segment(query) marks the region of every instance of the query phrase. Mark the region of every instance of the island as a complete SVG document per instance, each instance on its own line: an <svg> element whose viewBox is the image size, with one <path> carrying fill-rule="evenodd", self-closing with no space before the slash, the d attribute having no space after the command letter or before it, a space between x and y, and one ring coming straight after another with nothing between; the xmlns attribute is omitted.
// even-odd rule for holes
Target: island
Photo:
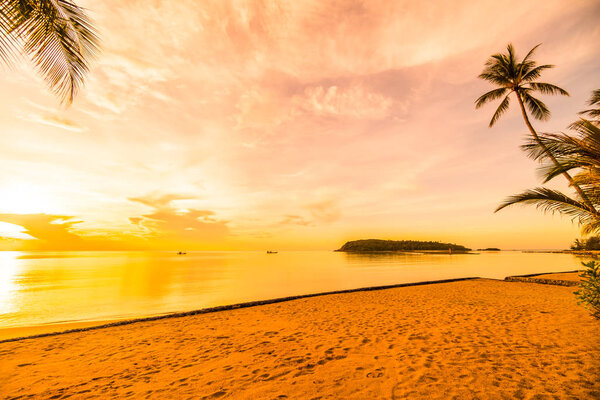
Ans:
<svg viewBox="0 0 600 400"><path fill-rule="evenodd" d="M490 247L488 248L484 248L476 249L479 251L501 251L501 249L499 248L494 247Z"/></svg>
<svg viewBox="0 0 600 400"><path fill-rule="evenodd" d="M445 243L433 241L395 240L367 239L346 242L343 246L335 251L344 252L385 252L402 251L407 252L422 251L433 252L446 252L465 253L470 251L471 249L464 246L451 243Z"/></svg>

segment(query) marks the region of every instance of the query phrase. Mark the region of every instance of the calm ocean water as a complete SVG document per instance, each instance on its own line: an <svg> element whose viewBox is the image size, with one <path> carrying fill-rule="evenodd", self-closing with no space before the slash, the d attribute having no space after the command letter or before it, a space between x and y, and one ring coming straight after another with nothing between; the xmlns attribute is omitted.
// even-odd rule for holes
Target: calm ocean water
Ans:
<svg viewBox="0 0 600 400"><path fill-rule="evenodd" d="M74 322L104 321L140 317L285 296L371 286L475 276L494 278L502 278L511 275L572 270L580 268L580 259L568 254L524 253L515 251L469 255L395 254L363 255L319 251L315 252L282 252L270 255L260 252L190 252L186 256L170 252L0 252L0 329L50 325Z"/></svg>

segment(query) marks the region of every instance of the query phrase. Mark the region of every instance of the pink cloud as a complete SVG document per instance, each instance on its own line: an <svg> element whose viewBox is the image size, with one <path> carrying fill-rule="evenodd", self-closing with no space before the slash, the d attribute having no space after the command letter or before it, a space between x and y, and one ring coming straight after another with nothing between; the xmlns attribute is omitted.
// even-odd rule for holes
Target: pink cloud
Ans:
<svg viewBox="0 0 600 400"><path fill-rule="evenodd" d="M292 102L296 103L298 107L307 113L322 116L332 116L340 118L350 118L381 119L388 116L393 102L392 99L375 92L366 90L364 87L358 86L343 88L334 85L327 87L320 86L312 87L308 87L301 96L294 97Z"/></svg>
<svg viewBox="0 0 600 400"><path fill-rule="evenodd" d="M489 87L476 78L486 58L513 40L521 54L541 41L538 60L558 65L544 77L570 90L572 98L545 98L554 113L550 123L535 123L542 130L562 130L583 106L598 77L598 2L547 1L542 8L537 2L459 1L449 3L404 1L172 1L81 1L92 11L103 38L103 53L93 68L85 89L71 110L56 112L55 101L28 72L3 74L0 101L1 138L0 186L12 180L49 189L53 205L41 200L34 214L79 215L84 221L71 231L126 233L165 242L178 239L201 242L210 236L219 241L266 238L265 231L277 230L272 237L330 248L336 247L324 241L358 231L401 233L413 227L427 227L433 232L469 231L474 241L482 230L491 231L510 222L518 230L534 219L539 234L549 227L531 210L492 214L495 205L506 195L537 184L534 166L518 149L524 129L518 110L511 110L493 130L487 128L491 110L474 110L473 100ZM140 193L165 193L191 193L189 197L135 197ZM567 220L560 228L563 242L577 232ZM45 107L23 111L21 96ZM85 135L73 135L79 128L87 130ZM28 121L14 116L32 114Z"/></svg>

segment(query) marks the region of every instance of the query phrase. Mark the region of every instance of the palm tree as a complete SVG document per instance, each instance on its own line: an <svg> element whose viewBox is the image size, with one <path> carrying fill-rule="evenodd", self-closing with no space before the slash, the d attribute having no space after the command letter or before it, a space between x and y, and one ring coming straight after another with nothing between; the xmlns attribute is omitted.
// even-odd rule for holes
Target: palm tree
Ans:
<svg viewBox="0 0 600 400"><path fill-rule="evenodd" d="M30 57L39 74L44 78L50 88L65 104L71 104L89 69L89 62L98 51L98 36L84 10L69 0L0 0L0 60L6 63L12 63L21 51Z"/></svg>
<svg viewBox="0 0 600 400"><path fill-rule="evenodd" d="M570 127L577 132L576 136L564 134L540 134L538 140L532 140L523 146L530 156L545 163L541 167L545 183L557 176L575 169L579 172L572 178L574 182L581 190L592 206L588 205L578 193L574 198L556 190L540 187L510 197L501 204L496 211L518 203L533 204L546 212L558 212L578 220L584 234L596 233L600 232L600 217L598 213L600 206L600 126L586 119L581 119ZM558 162L548 163L548 159Z"/></svg>
<svg viewBox="0 0 600 400"><path fill-rule="evenodd" d="M547 149L529 120L527 109L536 120L548 120L551 114L545 103L532 95L537 92L544 94L557 94L569 96L568 92L555 85L537 81L543 71L555 67L549 64L539 65L531 59L535 51L540 45L533 47L523 59L519 62L512 44L508 44L506 54L494 54L488 60L483 71L478 77L494 84L499 87L488 92L479 97L475 103L477 109L489 102L504 97L490 121L489 127L493 126L508 109L510 105L510 97L513 92L519 104L524 121L534 140L554 164L559 167L559 163ZM584 193L566 170L563 174L568 181L578 192L583 202L592 207L591 203Z"/></svg>

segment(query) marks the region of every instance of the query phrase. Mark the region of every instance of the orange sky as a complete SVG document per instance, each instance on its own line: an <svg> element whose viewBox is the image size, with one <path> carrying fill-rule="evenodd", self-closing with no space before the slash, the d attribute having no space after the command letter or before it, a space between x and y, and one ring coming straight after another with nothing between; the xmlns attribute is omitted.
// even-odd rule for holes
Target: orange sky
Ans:
<svg viewBox="0 0 600 400"><path fill-rule="evenodd" d="M101 34L103 50L74 106L64 110L25 63L0 75L0 141L0 249L334 249L347 240L369 237L452 241L472 247L533 248L565 248L578 234L578 227L565 218L540 215L534 208L512 208L494 215L493 211L502 198L538 184L534 164L518 148L526 132L517 109L513 109L492 129L487 128L494 106L475 111L474 100L491 87L476 78L488 56L513 42L521 54L542 41L537 60L558 65L543 78L568 90L572 97L544 98L554 115L550 122L534 124L542 131L564 130L600 83L600 1L466 1L444 2L386 1L159 1L79 1L89 8Z"/></svg>

